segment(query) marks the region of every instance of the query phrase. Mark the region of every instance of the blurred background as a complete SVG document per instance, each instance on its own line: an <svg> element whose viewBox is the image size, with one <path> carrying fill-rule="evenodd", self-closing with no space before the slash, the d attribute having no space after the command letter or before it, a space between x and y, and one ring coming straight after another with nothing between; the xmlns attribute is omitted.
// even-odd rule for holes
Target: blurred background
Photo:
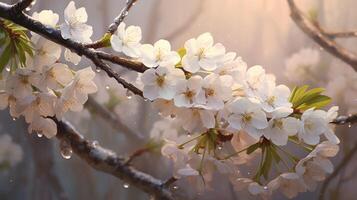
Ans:
<svg viewBox="0 0 357 200"><path fill-rule="evenodd" d="M259 64L265 67L266 71L277 75L277 82L292 86L306 83L318 87L327 87L329 95L333 97L335 105L340 106L340 114L345 115L357 111L357 74L351 68L328 54L298 29L289 16L289 9L286 0L138 0L125 20L126 24L141 26L143 35L142 43L153 43L162 38L170 41L174 49L182 47L185 41L204 32L211 32L216 42L220 42L226 46L227 51L234 51L251 66ZM27 125L21 120L13 121L6 110L0 112L0 135L10 135L14 143L19 144L23 151L22 160L13 167L0 171L0 199L23 199L40 200L63 199L106 199L149 199L149 196L114 177L95 171L74 155L68 161L61 156L58 143L55 139L51 140L27 134ZM96 78L100 92L92 97L116 114L120 122L113 126L89 108L80 113L71 113L66 116L88 139L94 140L120 154L127 155L140 148L147 142L154 123L159 117L151 104L136 97L128 96L123 88L107 78L101 71ZM316 12L319 23L328 30L335 31L357 30L357 0L296 0L299 7L306 12ZM76 6L86 8L89 17L88 24L94 27L93 40L99 39L105 32L108 26L126 3L126 0L76 0ZM356 199L357 169L357 161L356 156L333 182L328 192L332 199ZM296 78L291 72L287 75L286 59L305 48L310 48L319 52L320 56L319 68L314 68L316 73L312 77L308 72ZM165 179L170 177L171 167L168 161L160 157L159 152L145 155L134 161L134 166L158 178ZM253 199L253 197L234 191L227 181L218 181L214 188L199 194L188 194L190 199ZM333 160L335 166L357 141L355 127L350 128L346 127L338 127L336 132L342 141L340 154ZM63 22L63 12L69 1L38 0L30 12L50 9L60 15L60 23ZM347 48L357 52L357 38L337 39ZM317 199L319 188L314 192L301 193L296 199ZM135 81L136 75L126 71L117 66L112 66L130 80ZM174 192L178 193L189 192L182 182ZM91 64L84 59L77 67L82 68ZM284 199L281 195L276 195L273 199Z"/></svg>

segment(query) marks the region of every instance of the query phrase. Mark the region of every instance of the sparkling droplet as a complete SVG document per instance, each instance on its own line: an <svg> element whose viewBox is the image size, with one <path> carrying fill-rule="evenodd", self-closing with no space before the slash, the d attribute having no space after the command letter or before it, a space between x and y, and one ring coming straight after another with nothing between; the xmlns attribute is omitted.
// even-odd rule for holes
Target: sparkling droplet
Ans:
<svg viewBox="0 0 357 200"><path fill-rule="evenodd" d="M11 119L14 121L16 121L16 118L14 117Z"/></svg>
<svg viewBox="0 0 357 200"><path fill-rule="evenodd" d="M10 72L10 68L8 67L6 67L6 71L9 72Z"/></svg>
<svg viewBox="0 0 357 200"><path fill-rule="evenodd" d="M217 150L222 150L224 148L221 146L216 147L219 149Z"/></svg>
<svg viewBox="0 0 357 200"><path fill-rule="evenodd" d="M129 90L127 90L126 93L127 99L132 99L132 92Z"/></svg>
<svg viewBox="0 0 357 200"><path fill-rule="evenodd" d="M96 72L99 73L101 72L101 69L100 68L96 68Z"/></svg>
<svg viewBox="0 0 357 200"><path fill-rule="evenodd" d="M125 183L124 182L123 186L126 190L127 189L131 186L129 184Z"/></svg>
<svg viewBox="0 0 357 200"><path fill-rule="evenodd" d="M351 128L352 126L352 124L350 122L348 125L348 128Z"/></svg>
<svg viewBox="0 0 357 200"><path fill-rule="evenodd" d="M269 188L266 186L264 186L263 189L266 190Z"/></svg>
<svg viewBox="0 0 357 200"><path fill-rule="evenodd" d="M110 88L110 86L108 85L104 87L107 89L105 90L109 90Z"/></svg>
<svg viewBox="0 0 357 200"><path fill-rule="evenodd" d="M187 133L187 137L191 137L192 136L191 133Z"/></svg>
<svg viewBox="0 0 357 200"><path fill-rule="evenodd" d="M92 145L95 146L99 145L99 142L95 140L95 141L92 142Z"/></svg>
<svg viewBox="0 0 357 200"><path fill-rule="evenodd" d="M178 190L179 187L176 185L175 185L171 188L174 190Z"/></svg>
<svg viewBox="0 0 357 200"><path fill-rule="evenodd" d="M60 143L60 148L61 156L65 159L70 159L73 153L73 151L70 145L66 140L62 140Z"/></svg>
<svg viewBox="0 0 357 200"><path fill-rule="evenodd" d="M39 133L37 133L37 135L39 138L43 137L43 134Z"/></svg>

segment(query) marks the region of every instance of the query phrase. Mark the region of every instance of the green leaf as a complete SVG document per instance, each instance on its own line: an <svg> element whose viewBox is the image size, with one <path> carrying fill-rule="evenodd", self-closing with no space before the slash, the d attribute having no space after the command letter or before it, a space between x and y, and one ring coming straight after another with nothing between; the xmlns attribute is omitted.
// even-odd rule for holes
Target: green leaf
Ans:
<svg viewBox="0 0 357 200"><path fill-rule="evenodd" d="M0 73L2 72L8 63L11 57L11 47L9 44L4 50L1 56L0 57Z"/></svg>
<svg viewBox="0 0 357 200"><path fill-rule="evenodd" d="M331 103L332 99L329 97L324 95L320 95L304 103L297 108L298 109L302 110L306 110L312 108L319 109L326 106Z"/></svg>
<svg viewBox="0 0 357 200"><path fill-rule="evenodd" d="M308 87L309 86L305 85L300 87L295 87L289 99L292 104L294 109L302 110L303 111L314 107L315 109L321 108L327 105L331 102L331 98L321 94L326 90L323 88L315 88L308 90L307 91Z"/></svg>
<svg viewBox="0 0 357 200"><path fill-rule="evenodd" d="M248 147L246 152L248 155L252 153L256 150L261 146L261 143L259 142L257 143L256 143Z"/></svg>
<svg viewBox="0 0 357 200"><path fill-rule="evenodd" d="M262 167L261 174L264 176L265 180L268 180L269 177L269 173L271 169L273 158L271 148L267 147L266 152L266 154L264 162Z"/></svg>
<svg viewBox="0 0 357 200"><path fill-rule="evenodd" d="M270 149L273 159L277 162L275 163L279 163L281 161L281 157L280 156L277 152L274 146L273 145Z"/></svg>

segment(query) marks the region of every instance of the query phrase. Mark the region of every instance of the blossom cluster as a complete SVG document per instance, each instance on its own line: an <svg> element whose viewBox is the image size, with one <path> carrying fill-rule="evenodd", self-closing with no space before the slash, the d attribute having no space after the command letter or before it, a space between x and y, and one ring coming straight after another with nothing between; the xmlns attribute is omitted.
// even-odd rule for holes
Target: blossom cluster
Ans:
<svg viewBox="0 0 357 200"><path fill-rule="evenodd" d="M25 120L29 125L28 132L35 132L40 136L44 135L49 138L55 136L57 132L57 127L52 118L55 117L61 119L67 111L81 111L88 98L88 94L96 92L97 88L93 81L95 74L90 67L85 68L77 71L72 70L68 65L59 61L61 56L62 49L61 46L38 35L33 33L30 41L34 44L35 57L27 56L25 68L12 69L8 68L4 70L0 93L0 110L9 107L10 113L14 120L20 116L24 116ZM88 18L84 8L76 9L74 2L70 2L64 12L65 22L60 26L63 38L71 38L83 42L87 42L92 33L91 29L88 25L84 24ZM59 15L50 10L44 10L39 13L35 12L33 18L50 27L56 27L59 20ZM79 63L80 57L66 48L64 55L66 60L75 64Z"/></svg>
<svg viewBox="0 0 357 200"><path fill-rule="evenodd" d="M333 156L337 153L339 140L330 124L337 115L338 107L333 107L326 111L313 107L308 109L296 109L290 99L292 93L286 85L277 85L274 75L268 74L262 66L256 65L251 67L233 52L227 52L224 46L219 43L215 43L211 34L207 32L185 42L184 47L176 51L172 50L169 42L162 39L152 44L141 44L141 27L133 26L126 27L122 22L117 31L110 39L113 49L141 62L150 69L144 72L140 78L143 88L143 96L152 101L164 118L170 116L174 122L179 124L187 134L181 135L174 131L162 130L165 126L161 125L157 127L163 134L154 131L155 137L166 141L161 153L174 161L174 176L178 178L190 176L201 177L207 182L211 179L212 170L217 170L223 174L228 174L233 184L239 189L246 185L251 194L258 195L266 195L277 189L290 198L305 190L314 188L315 182L323 180L326 173L331 173L332 166L328 158ZM282 159L276 150L288 145L288 141L293 141L302 148L308 148L310 153L298 162L294 159L292 168L294 172L282 173L276 178L265 184L260 180L261 173L252 178L245 178L239 171L238 165L248 162L256 154L255 150L260 149L267 159L268 151L274 151L277 157L275 162L279 163L278 159ZM227 143L237 151L231 157L229 154L219 155L216 150L224 150ZM334 153L329 152L330 148L334 149ZM310 176L312 169L315 174Z"/></svg>

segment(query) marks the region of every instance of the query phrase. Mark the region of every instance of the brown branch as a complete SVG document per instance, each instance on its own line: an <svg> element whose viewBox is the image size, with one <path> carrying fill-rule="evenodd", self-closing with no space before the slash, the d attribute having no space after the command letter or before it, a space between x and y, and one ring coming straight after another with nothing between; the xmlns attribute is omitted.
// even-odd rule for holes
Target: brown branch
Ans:
<svg viewBox="0 0 357 200"><path fill-rule="evenodd" d="M118 27L123 20L124 22L125 17L127 16L129 11L134 4L135 4L137 0L127 0L126 6L122 9L119 15L115 18L113 23L109 26L107 33L107 34L111 35L115 33ZM106 46L105 42L102 38L101 40L96 41L91 44L86 45L86 47L91 48L98 49Z"/></svg>
<svg viewBox="0 0 357 200"><path fill-rule="evenodd" d="M0 2L0 17L9 20L34 32L39 34L44 37L54 42L71 50L81 56L83 55L89 59L98 67L105 71L108 75L108 76L116 79L118 83L122 84L124 87L130 90L135 94L142 96L142 91L126 81L120 77L118 73L113 70L98 57L98 51L86 47L82 44L69 39L63 39L60 31L44 25L38 21L31 18L27 15L23 13L16 13L12 12L13 6ZM129 69L132 67L134 62L130 62L127 58L122 60L122 65ZM129 61L126 64L125 61ZM142 68L142 65L138 66Z"/></svg>
<svg viewBox="0 0 357 200"><path fill-rule="evenodd" d="M357 71L357 55L356 55L337 43L328 36L321 32L321 28L317 26L304 16L304 14L297 7L294 2L294 0L287 0L291 11L291 17L300 29L318 44L331 54L348 64L356 71Z"/></svg>
<svg viewBox="0 0 357 200"><path fill-rule="evenodd" d="M96 51L96 53L100 59L102 59L110 62L116 64L120 65L130 70L142 73L148 69L150 69L143 64L137 61L114 55L99 51Z"/></svg>
<svg viewBox="0 0 357 200"><path fill-rule="evenodd" d="M58 128L58 132L56 136L59 140L64 140L69 141L73 152L95 169L115 176L121 179L128 184L133 185L146 192L156 197L157 199L170 200L174 199L170 191L165 188L163 182L130 166L126 165L123 158L118 156L113 152L98 145L98 144L88 141L67 122L63 121L56 121Z"/></svg>
<svg viewBox="0 0 357 200"><path fill-rule="evenodd" d="M332 122L331 123L338 125L346 125L346 124L350 125L356 123L357 123L357 114L352 114L348 116L339 116Z"/></svg>
<svg viewBox="0 0 357 200"><path fill-rule="evenodd" d="M347 153L343 159L337 166L333 172L324 182L321 188L320 193L319 200L323 200L325 199L324 196L327 189L332 180L339 174L341 170L343 170L352 159L355 154L357 151L357 142L352 149Z"/></svg>

